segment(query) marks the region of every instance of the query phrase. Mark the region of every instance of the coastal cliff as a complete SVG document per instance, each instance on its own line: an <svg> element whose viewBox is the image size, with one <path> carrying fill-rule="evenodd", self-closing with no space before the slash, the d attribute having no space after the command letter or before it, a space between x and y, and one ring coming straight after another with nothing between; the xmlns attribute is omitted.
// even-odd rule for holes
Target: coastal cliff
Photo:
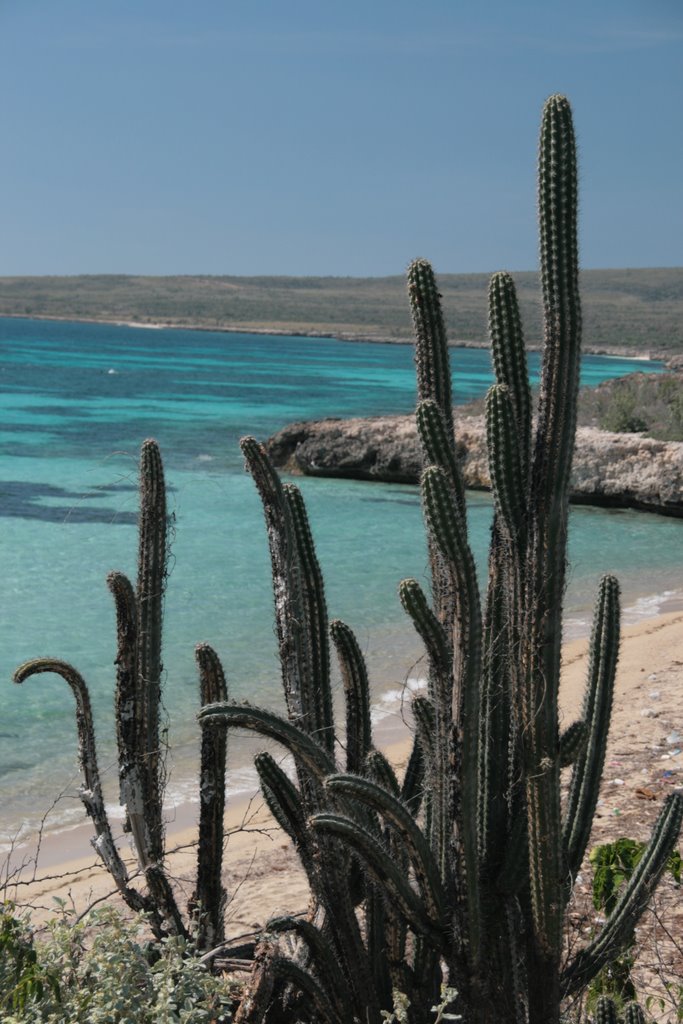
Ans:
<svg viewBox="0 0 683 1024"><path fill-rule="evenodd" d="M421 469L421 457L413 415L346 419L331 419L293 423L268 440L268 451L276 466L292 474L333 477L343 477L395 483L417 483ZM612 433L585 426L578 428L573 466L571 500L576 503L640 509L683 518L683 442L659 441L636 434ZM456 442L466 486L472 489L488 489L490 485L483 416L460 417L456 427Z"/></svg>

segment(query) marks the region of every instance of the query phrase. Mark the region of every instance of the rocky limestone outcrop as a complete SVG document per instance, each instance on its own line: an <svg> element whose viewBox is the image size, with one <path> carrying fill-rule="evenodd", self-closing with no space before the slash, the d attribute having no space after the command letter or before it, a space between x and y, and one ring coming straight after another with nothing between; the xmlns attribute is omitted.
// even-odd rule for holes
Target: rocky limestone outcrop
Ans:
<svg viewBox="0 0 683 1024"><path fill-rule="evenodd" d="M353 478L387 482L416 483L421 469L421 457L413 416L385 416L359 419L329 419L296 423L285 427L268 441L268 450L276 466L295 474ZM571 500L577 503L637 508L683 518L683 443L653 440L637 434L609 433L590 427L579 427L573 466ZM462 417L455 422L457 447L467 488L486 489L490 488L483 417Z"/></svg>

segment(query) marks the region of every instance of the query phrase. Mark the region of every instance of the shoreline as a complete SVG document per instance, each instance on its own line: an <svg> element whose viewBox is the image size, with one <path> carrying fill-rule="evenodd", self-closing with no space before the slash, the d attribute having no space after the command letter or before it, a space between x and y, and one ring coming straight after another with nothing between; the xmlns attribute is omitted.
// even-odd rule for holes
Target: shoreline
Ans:
<svg viewBox="0 0 683 1024"><path fill-rule="evenodd" d="M322 331L318 329L241 326L213 325L198 323L182 323L158 321L133 321L116 318L40 314L30 315L11 313L0 313L1 318L37 321L88 323L149 330L181 330L280 337L299 337L355 343L398 345L414 345L414 338L410 335L402 336L346 331ZM678 353L665 351L649 350L645 353L622 346L593 346L585 343L582 347L583 354L604 356L611 358L626 358L641 362L656 361L666 363L668 359L676 358ZM489 349L491 344L486 340L458 339L448 341L448 348ZM542 351L543 341L526 341L526 351Z"/></svg>
<svg viewBox="0 0 683 1024"><path fill-rule="evenodd" d="M613 718L593 842L606 840L617 828L618 834L646 838L666 792L683 787L683 618L683 601L679 597L677 609L623 627ZM263 926L272 912L304 910L307 899L306 882L291 844L281 832L275 831L259 799L244 793L228 798L226 812L227 852L223 863L229 896L229 932L234 935ZM90 848L91 824L86 821L76 827L43 835L37 870L30 861L36 842L14 849L11 860L2 864L3 894L21 906L31 906L37 924L56 914L55 896L81 914L91 902L116 897L112 882ZM194 875L197 803L183 803L173 808L173 819L166 824L169 872L182 893L191 894ZM580 711L586 669L588 641L585 637L567 640L563 646L563 674L561 692L562 722L572 721ZM398 712L375 724L377 744L398 768L405 763L410 747L409 729ZM127 842L119 844L125 855Z"/></svg>

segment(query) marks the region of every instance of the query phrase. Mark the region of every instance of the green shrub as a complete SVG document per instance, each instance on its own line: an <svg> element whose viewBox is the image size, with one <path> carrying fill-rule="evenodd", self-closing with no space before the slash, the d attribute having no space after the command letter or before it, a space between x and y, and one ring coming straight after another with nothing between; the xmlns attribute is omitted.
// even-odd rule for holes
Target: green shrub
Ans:
<svg viewBox="0 0 683 1024"><path fill-rule="evenodd" d="M0 1006L9 1014L0 1018L7 1024L117 1024L217 1024L231 1019L229 987L225 981L211 975L186 939L174 935L159 942L146 941L149 929L143 915L127 920L111 906L92 911L83 921L71 922L65 914L49 923L46 937L40 940L32 936L27 919L8 910L2 918L3 956L0 968Z"/></svg>

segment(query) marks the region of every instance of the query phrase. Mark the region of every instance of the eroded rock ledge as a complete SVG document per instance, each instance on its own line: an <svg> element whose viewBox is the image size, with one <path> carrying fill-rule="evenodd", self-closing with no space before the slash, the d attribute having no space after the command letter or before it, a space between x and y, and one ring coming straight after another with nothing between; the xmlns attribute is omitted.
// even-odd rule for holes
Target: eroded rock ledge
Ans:
<svg viewBox="0 0 683 1024"><path fill-rule="evenodd" d="M415 483L419 479L421 460L413 415L298 422L285 427L268 441L268 450L276 466L294 474L362 479L386 482ZM635 508L683 518L683 442L666 442L645 438L637 434L608 433L591 427L578 427L572 479L572 501L578 503ZM461 417L456 424L456 441L467 488L487 490L490 486L483 417Z"/></svg>

